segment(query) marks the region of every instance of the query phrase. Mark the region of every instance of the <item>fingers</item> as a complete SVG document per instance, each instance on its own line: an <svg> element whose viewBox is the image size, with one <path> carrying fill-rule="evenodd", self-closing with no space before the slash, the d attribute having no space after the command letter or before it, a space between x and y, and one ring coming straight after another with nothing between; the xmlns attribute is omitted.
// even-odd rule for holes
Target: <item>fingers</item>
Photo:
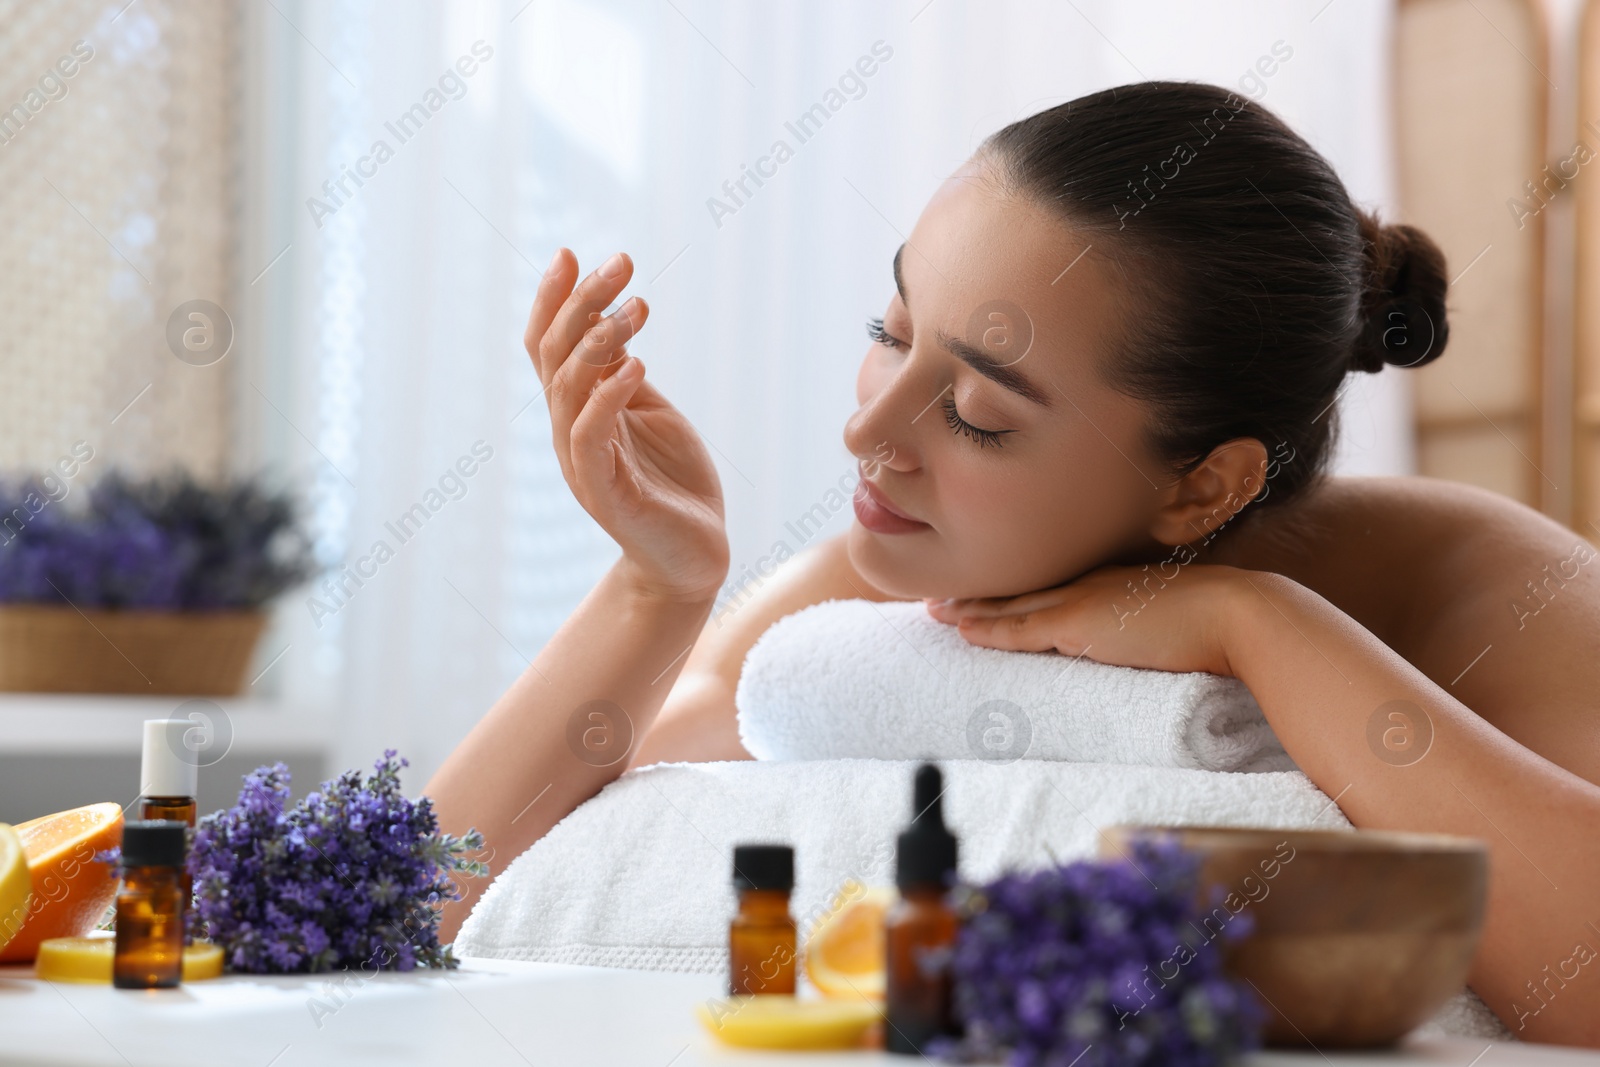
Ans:
<svg viewBox="0 0 1600 1067"><path fill-rule="evenodd" d="M936 618L953 623L962 618L990 617L1006 613L1003 606L1009 602L1005 599L956 598L936 601L928 605L929 612Z"/></svg>
<svg viewBox="0 0 1600 1067"><path fill-rule="evenodd" d="M1002 650L1057 653L1076 657L1085 654L1091 646L1094 628L1084 613L1085 605L1075 605L1021 613L987 616L964 616L954 621L962 638L971 644Z"/></svg>
<svg viewBox="0 0 1600 1067"><path fill-rule="evenodd" d="M617 453L622 446L616 436L616 421L644 379L644 368L638 357L626 356L619 361L616 371L596 386L572 425L570 436L570 458L576 484L592 490L608 491L617 476Z"/></svg>
<svg viewBox="0 0 1600 1067"><path fill-rule="evenodd" d="M632 276L632 262L627 255L619 252L606 261L600 268L579 282L569 295L562 291L567 283L565 271L560 274L554 288L563 297L549 324L539 338L536 359L540 366L540 379L546 382L564 365L589 328L601 323L604 310L621 291Z"/></svg>
<svg viewBox="0 0 1600 1067"><path fill-rule="evenodd" d="M584 332L566 360L555 372L556 379L566 375L573 383L594 382L621 359L620 349L638 333L648 315L649 307L642 297L634 296L626 300L611 315L600 318Z"/></svg>
<svg viewBox="0 0 1600 1067"><path fill-rule="evenodd" d="M1032 613L987 617L962 617L958 624L962 637L970 643L1003 650L1043 652L1048 651L1067 651L1060 648L1054 626L1044 617Z"/></svg>
<svg viewBox="0 0 1600 1067"><path fill-rule="evenodd" d="M621 349L637 332L648 315L648 306L641 298L634 297L625 302L614 314L602 320L583 334L571 357L554 370L546 394L551 416L552 430L558 454L570 453L571 437L576 421L592 400L592 395L597 385L610 380L624 366Z"/></svg>
<svg viewBox="0 0 1600 1067"><path fill-rule="evenodd" d="M1066 602L1073 591L1068 587L1056 587L1011 597L950 599L928 601L929 613L942 621L954 622L961 618L983 618L1015 615L1044 609Z"/></svg>
<svg viewBox="0 0 1600 1067"><path fill-rule="evenodd" d="M566 247L557 250L538 287L525 332L524 344L543 385L547 385L549 377L540 357L540 344L561 306L571 291L576 274L576 260Z"/></svg>

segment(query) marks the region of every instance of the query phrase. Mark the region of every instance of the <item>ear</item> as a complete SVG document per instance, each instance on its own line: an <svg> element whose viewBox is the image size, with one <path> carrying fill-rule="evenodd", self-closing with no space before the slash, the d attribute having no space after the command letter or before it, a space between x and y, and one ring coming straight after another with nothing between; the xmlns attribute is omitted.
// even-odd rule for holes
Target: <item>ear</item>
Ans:
<svg viewBox="0 0 1600 1067"><path fill-rule="evenodd" d="M1163 502L1158 509L1151 530L1152 536L1161 543L1174 546L1208 538L1263 491L1268 467L1268 453L1260 441L1253 437L1234 438L1215 447L1198 466L1165 490Z"/></svg>

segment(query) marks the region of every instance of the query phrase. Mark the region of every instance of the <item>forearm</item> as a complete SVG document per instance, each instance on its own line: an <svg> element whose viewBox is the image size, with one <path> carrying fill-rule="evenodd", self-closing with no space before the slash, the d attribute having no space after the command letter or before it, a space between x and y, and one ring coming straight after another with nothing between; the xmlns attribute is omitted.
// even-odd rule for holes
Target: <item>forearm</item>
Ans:
<svg viewBox="0 0 1600 1067"><path fill-rule="evenodd" d="M633 749L654 720L683 663L688 646L709 615L713 600L675 601L637 589L619 562L601 579L520 676L462 741L426 786L444 830L459 834L474 826L483 833L489 853L490 877L466 883L462 900L446 907L441 938L449 941L488 881L573 809L623 772Z"/></svg>
<svg viewBox="0 0 1600 1067"><path fill-rule="evenodd" d="M1575 947L1600 952L1600 859L1595 828L1600 825L1600 789L1519 744L1479 717L1370 633L1317 594L1279 575L1245 571L1231 607L1224 643L1230 670L1248 686L1286 749L1300 767L1359 827L1431 831L1483 838L1490 848L1490 884L1484 937L1469 978L1471 986L1520 1038L1554 1043L1600 1045L1600 960ZM1393 710L1404 712L1424 731L1431 728L1431 742L1402 755L1369 739L1369 722L1378 716L1380 738Z"/></svg>

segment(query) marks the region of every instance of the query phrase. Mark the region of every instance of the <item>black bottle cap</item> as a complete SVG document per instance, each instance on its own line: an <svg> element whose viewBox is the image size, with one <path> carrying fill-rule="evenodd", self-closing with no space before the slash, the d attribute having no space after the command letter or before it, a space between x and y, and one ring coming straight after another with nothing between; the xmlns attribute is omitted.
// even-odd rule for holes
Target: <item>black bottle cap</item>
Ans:
<svg viewBox="0 0 1600 1067"><path fill-rule="evenodd" d="M791 891L794 883L794 850L791 846L775 844L748 844L735 846L733 860L733 881L736 889L776 890Z"/></svg>
<svg viewBox="0 0 1600 1067"><path fill-rule="evenodd" d="M180 867L184 865L186 848L186 823L175 820L138 820L124 822L121 847L121 862L124 867L165 866Z"/></svg>
<svg viewBox="0 0 1600 1067"><path fill-rule="evenodd" d="M947 888L957 866L957 839L945 826L942 811L943 776L936 765L927 763L917 769L914 780L913 817L907 829L898 836L896 855L896 886L903 890L910 887L934 885Z"/></svg>

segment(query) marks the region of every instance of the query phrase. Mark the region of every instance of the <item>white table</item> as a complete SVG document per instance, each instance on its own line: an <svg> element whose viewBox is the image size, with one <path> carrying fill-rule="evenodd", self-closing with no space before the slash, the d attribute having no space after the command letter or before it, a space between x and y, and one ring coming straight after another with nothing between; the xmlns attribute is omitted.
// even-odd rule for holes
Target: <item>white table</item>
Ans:
<svg viewBox="0 0 1600 1067"><path fill-rule="evenodd" d="M344 993L328 991L328 977L228 977L161 991L122 991L106 986L40 982L29 967L0 967L0 1064L52 1065L301 1067L371 1063L487 1067L503 1065L594 1065L598 1067L686 1067L741 1064L824 1065L906 1064L909 1059L880 1053L765 1053L727 1048L706 1035L692 1013L696 1002L722 994L718 977L486 960L467 960L459 971L351 978ZM1536 1067L1600 1063L1600 1053L1496 1043L1449 1041L1412 1042L1399 1051L1381 1054L1264 1053L1252 1059L1252 1066L1362 1063L1368 1067L1420 1063L1469 1067Z"/></svg>

